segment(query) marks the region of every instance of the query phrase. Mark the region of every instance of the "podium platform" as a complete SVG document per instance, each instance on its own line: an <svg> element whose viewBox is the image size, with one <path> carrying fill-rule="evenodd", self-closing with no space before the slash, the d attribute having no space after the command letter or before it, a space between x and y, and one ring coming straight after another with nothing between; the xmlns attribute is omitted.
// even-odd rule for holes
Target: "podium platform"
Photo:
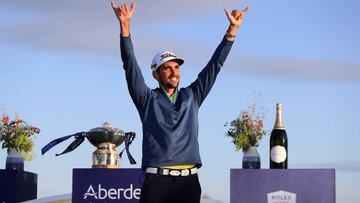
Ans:
<svg viewBox="0 0 360 203"><path fill-rule="evenodd" d="M301 203L305 202L310 203L335 203L336 199L335 188L335 169L230 169L230 203L255 203L259 202L276 203Z"/></svg>
<svg viewBox="0 0 360 203"><path fill-rule="evenodd" d="M105 202L109 203L114 202L119 202L134 203L139 202L142 184L144 180L144 175L142 169L114 169L92 168L88 168L86 169L73 169L72 196L72 202L75 203L90 202L94 203L101 202L101 203Z"/></svg>
<svg viewBox="0 0 360 203"><path fill-rule="evenodd" d="M37 174L25 171L11 170L6 170L0 169L0 203L7 203L20 202L35 199L37 198Z"/></svg>

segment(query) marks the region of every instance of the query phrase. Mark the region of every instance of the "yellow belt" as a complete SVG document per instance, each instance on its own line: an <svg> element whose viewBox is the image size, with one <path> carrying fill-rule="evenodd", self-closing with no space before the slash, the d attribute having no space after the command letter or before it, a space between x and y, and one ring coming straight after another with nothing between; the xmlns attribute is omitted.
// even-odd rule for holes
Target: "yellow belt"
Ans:
<svg viewBox="0 0 360 203"><path fill-rule="evenodd" d="M194 168L195 166L195 164L186 164L188 165L183 165L169 166L161 166L161 168L172 169L178 169L176 170L187 169Z"/></svg>

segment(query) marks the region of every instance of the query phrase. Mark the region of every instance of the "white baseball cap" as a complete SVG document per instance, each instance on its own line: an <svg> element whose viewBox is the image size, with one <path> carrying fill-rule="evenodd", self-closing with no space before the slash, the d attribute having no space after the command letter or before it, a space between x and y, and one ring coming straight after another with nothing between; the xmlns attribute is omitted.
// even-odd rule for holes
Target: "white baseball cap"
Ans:
<svg viewBox="0 0 360 203"><path fill-rule="evenodd" d="M182 65L184 62L184 60L180 58L177 57L176 54L173 53L169 51L164 51L155 55L152 61L151 68L153 71L157 70L160 66L168 61L175 61L180 65Z"/></svg>

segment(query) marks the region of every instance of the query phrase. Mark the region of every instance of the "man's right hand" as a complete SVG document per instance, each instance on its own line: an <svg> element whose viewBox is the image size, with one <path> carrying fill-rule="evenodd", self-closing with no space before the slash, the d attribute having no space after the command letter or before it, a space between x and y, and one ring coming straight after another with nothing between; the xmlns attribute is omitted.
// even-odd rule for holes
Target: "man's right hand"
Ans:
<svg viewBox="0 0 360 203"><path fill-rule="evenodd" d="M112 1L111 4L116 16L118 19L120 23L121 31L121 35L125 37L129 36L130 34L130 21L133 14L135 10L135 3L133 2L130 7L130 11L128 8L128 5L126 4L120 5L122 6L117 7L114 1Z"/></svg>

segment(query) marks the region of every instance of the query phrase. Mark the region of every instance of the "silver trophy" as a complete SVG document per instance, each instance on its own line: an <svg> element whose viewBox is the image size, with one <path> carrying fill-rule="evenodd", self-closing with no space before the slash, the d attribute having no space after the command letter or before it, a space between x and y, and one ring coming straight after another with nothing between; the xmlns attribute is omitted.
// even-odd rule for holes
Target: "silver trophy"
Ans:
<svg viewBox="0 0 360 203"><path fill-rule="evenodd" d="M86 132L82 132L67 136L56 139L52 141L41 149L42 153L43 154L53 147L61 142L70 138L71 137L75 137L75 140L61 153L55 155L58 156L72 151L76 148L85 140L85 136L89 141L89 142L97 148L93 153L92 157L93 163L92 168L120 168L120 158L125 149L128 156L129 160L131 164L136 164L135 160L134 160L129 151L129 147L135 137L135 133L131 132L127 133L117 128L112 128L109 123L105 122L101 127L94 128ZM115 148L121 145L125 141L125 148L119 153Z"/></svg>
<svg viewBox="0 0 360 203"><path fill-rule="evenodd" d="M92 168L119 168L120 164L120 159L119 152L115 148L122 144L125 140L125 133L121 130L117 128L111 128L111 125L109 123L105 122L102 127L94 128L87 132L87 138L91 144L98 148L94 151L92 157L93 163Z"/></svg>

